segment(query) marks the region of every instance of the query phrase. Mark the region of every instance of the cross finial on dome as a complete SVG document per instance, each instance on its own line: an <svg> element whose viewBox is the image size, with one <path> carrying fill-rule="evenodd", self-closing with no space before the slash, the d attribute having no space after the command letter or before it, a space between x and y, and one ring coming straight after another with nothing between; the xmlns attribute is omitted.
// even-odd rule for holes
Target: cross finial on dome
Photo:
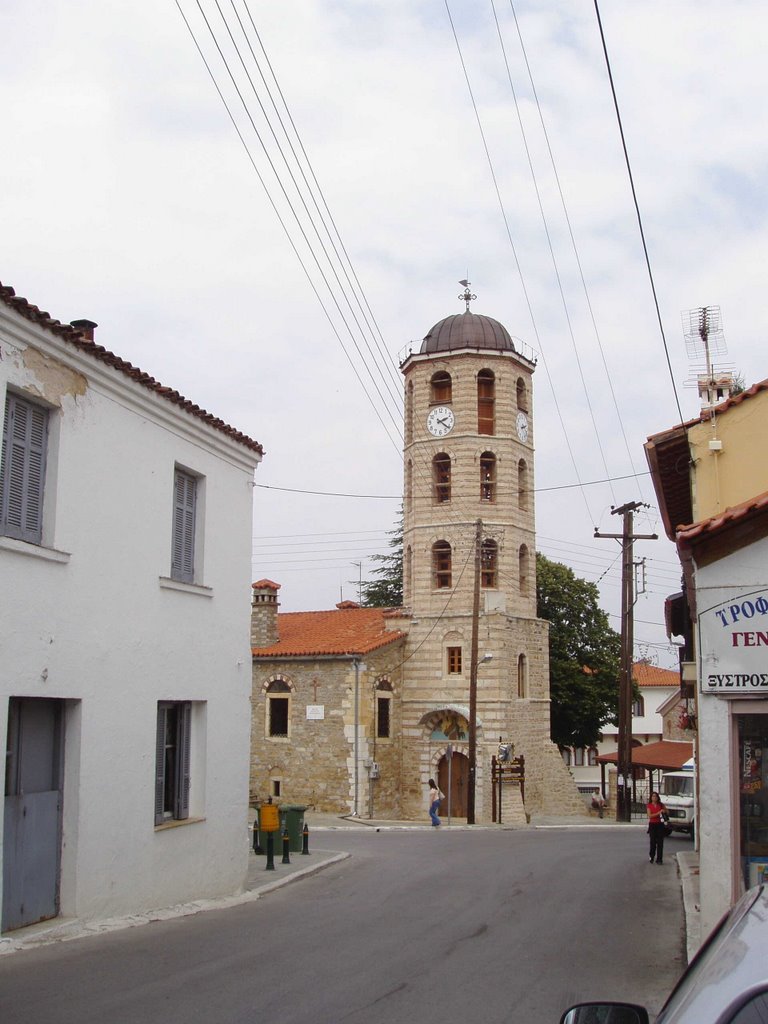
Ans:
<svg viewBox="0 0 768 1024"><path fill-rule="evenodd" d="M470 291L470 282L467 280L462 280L458 282L466 289L463 293L458 296L460 300L466 301L466 312L469 312L470 302L478 297Z"/></svg>

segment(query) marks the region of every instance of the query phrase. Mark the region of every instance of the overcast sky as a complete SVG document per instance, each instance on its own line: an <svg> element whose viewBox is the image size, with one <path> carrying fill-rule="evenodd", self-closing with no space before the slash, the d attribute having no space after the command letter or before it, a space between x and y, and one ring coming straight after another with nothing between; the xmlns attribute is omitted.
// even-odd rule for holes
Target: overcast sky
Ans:
<svg viewBox="0 0 768 1024"><path fill-rule="evenodd" d="M370 0L218 0L114 0L5 0L0 9L0 84L4 110L0 200L0 280L62 321L85 317L99 323L96 340L262 443L267 454L256 473L253 574L280 582L282 610L327 608L356 594L357 564L386 549L402 491L399 357L441 318L462 310L459 281L468 275L477 298L472 310L495 317L539 356L534 383L538 549L600 585L603 605L619 628L619 545L592 535L621 530L610 506L654 499L641 446L648 435L677 423L699 411L680 312L706 305L720 306L727 352L715 362L732 365L748 385L765 378L766 124L768 7L757 0L612 0L600 10L669 353L670 373L648 276L592 0ZM636 545L636 556L647 558L647 594L636 603L636 654L674 665L663 631L663 597L679 586L674 547L663 539ZM322 198L305 163L299 199L255 94L280 130L254 58L280 102L272 68L297 130L292 150L308 155ZM323 250L309 222L315 201L339 231ZM662 532L655 507L636 519L637 532ZM238 135L194 41L205 57L243 138ZM222 13L235 36L255 92L227 33Z"/></svg>

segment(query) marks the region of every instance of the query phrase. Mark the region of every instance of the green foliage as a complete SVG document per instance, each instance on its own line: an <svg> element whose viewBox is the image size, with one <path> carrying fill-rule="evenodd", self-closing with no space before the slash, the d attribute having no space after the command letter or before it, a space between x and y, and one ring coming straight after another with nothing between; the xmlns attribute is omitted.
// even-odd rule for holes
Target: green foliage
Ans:
<svg viewBox="0 0 768 1024"><path fill-rule="evenodd" d="M596 745L603 725L616 722L620 663L620 635L609 626L607 614L598 607L598 586L577 577L570 568L537 553L537 615L550 622L550 641L551 738L559 746L588 747Z"/></svg>
<svg viewBox="0 0 768 1024"><path fill-rule="evenodd" d="M389 532L391 553L372 556L372 560L379 563L379 567L371 571L376 578L362 583L361 592L363 607L401 607L403 597L403 511L401 506L396 527Z"/></svg>

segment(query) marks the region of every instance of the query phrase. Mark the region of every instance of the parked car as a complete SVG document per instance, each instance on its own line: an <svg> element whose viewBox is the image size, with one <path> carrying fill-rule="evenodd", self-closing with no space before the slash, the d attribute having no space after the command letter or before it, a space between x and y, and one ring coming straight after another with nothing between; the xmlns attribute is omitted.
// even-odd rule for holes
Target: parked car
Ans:
<svg viewBox="0 0 768 1024"><path fill-rule="evenodd" d="M711 933L678 982L657 1017L655 1024L762 1024L768 1020L768 884L749 889ZM650 1024L649 1014L644 1007L627 1003L606 1002L580 1004L567 1010L561 1018L560 1024Z"/></svg>

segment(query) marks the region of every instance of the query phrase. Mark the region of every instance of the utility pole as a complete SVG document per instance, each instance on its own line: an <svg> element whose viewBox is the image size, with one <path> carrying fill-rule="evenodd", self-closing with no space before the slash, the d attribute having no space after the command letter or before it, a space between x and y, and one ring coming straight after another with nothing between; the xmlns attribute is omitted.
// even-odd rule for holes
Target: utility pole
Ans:
<svg viewBox="0 0 768 1024"><path fill-rule="evenodd" d="M475 824L476 747L477 689L478 655L478 639L480 592L482 535L483 522L479 518L476 522L475 541L475 560L470 663L469 702L468 768L469 772L467 799L467 824Z"/></svg>
<svg viewBox="0 0 768 1024"><path fill-rule="evenodd" d="M631 822L631 807L630 778L632 774L631 750L632 724L632 672L634 645L634 572L633 541L640 539L654 540L659 538L656 534L646 535L633 535L633 513L648 504L637 502L630 502L612 510L611 514L623 516L623 529L621 534L602 534L595 529L595 538L620 540L622 545L621 655L619 682L618 719L618 780L621 784L617 786L616 821Z"/></svg>

